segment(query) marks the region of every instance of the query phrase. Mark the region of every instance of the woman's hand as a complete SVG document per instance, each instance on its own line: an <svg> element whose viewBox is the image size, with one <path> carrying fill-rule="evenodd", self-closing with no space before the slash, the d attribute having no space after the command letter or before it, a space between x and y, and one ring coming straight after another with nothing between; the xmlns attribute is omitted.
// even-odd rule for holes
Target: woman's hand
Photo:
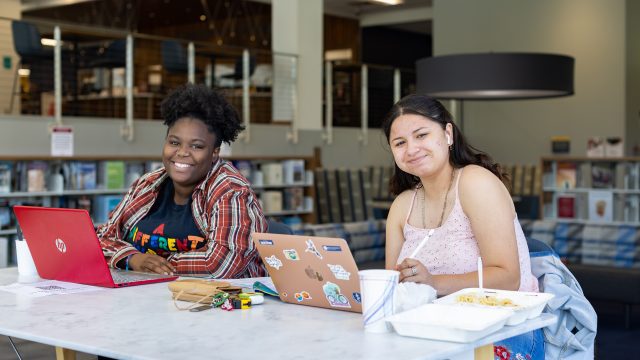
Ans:
<svg viewBox="0 0 640 360"><path fill-rule="evenodd" d="M399 279L400 282L412 282L425 284L433 286L433 277L432 275L421 262L415 259L407 258L395 267L400 272Z"/></svg>
<svg viewBox="0 0 640 360"><path fill-rule="evenodd" d="M129 259L129 268L135 271L158 273L158 274L173 275L175 270L171 264L167 260L160 256L153 254L141 253L132 255Z"/></svg>

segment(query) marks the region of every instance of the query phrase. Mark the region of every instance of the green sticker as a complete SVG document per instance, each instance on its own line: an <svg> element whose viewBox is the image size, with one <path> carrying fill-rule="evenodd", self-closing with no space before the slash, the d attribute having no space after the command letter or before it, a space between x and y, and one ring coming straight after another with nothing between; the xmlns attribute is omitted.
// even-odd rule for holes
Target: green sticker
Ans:
<svg viewBox="0 0 640 360"><path fill-rule="evenodd" d="M3 56L3 68L6 69L11 69L12 67L12 58L9 56Z"/></svg>

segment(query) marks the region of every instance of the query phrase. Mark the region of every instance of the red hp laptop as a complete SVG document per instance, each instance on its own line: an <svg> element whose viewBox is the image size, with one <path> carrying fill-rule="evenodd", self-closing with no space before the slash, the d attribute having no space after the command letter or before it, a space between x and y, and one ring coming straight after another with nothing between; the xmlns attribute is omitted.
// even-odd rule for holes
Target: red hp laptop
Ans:
<svg viewBox="0 0 640 360"><path fill-rule="evenodd" d="M114 288L175 280L178 276L171 276L156 274L110 269L106 262L90 216L86 210L21 206L14 206L14 212L21 228L39 274L41 278L97 286Z"/></svg>

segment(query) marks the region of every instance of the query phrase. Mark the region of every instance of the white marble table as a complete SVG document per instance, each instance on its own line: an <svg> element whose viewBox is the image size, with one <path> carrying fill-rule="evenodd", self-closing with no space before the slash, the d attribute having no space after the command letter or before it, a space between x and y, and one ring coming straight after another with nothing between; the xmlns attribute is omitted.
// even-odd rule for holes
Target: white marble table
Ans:
<svg viewBox="0 0 640 360"><path fill-rule="evenodd" d="M546 314L517 326L507 327L477 342L464 344L402 337L394 333L382 334L364 333L360 314L283 303L273 297L249 310L235 310L230 312L214 309L199 312L179 311L174 307L166 283L115 289L108 289L80 294L56 295L37 298L26 298L0 290L0 334L24 339L63 348L122 359L177 359L258 357L262 359L467 359L473 358L474 348L554 323L556 317ZM12 284L17 278L17 269L0 269L0 285Z"/></svg>

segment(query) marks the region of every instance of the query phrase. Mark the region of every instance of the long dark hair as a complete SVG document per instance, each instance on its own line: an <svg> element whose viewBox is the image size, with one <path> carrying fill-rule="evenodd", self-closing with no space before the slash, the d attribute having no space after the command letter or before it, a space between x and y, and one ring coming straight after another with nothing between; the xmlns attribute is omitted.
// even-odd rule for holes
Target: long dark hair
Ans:
<svg viewBox="0 0 640 360"><path fill-rule="evenodd" d="M462 133L459 130L453 120L452 116L440 102L428 96L413 94L405 97L398 101L391 109L381 125L389 144L390 130L392 125L395 120L402 115L407 114L418 115L429 119L438 123L444 130L447 124L451 124L453 128L453 144L450 152L449 161L454 168L460 168L472 164L481 166L489 170L495 175L504 183L508 184L508 176L496 162L487 154L469 145ZM397 195L406 190L415 188L420 182L419 178L403 171L395 164L394 169L394 173L390 180L389 186L389 190L392 194Z"/></svg>

